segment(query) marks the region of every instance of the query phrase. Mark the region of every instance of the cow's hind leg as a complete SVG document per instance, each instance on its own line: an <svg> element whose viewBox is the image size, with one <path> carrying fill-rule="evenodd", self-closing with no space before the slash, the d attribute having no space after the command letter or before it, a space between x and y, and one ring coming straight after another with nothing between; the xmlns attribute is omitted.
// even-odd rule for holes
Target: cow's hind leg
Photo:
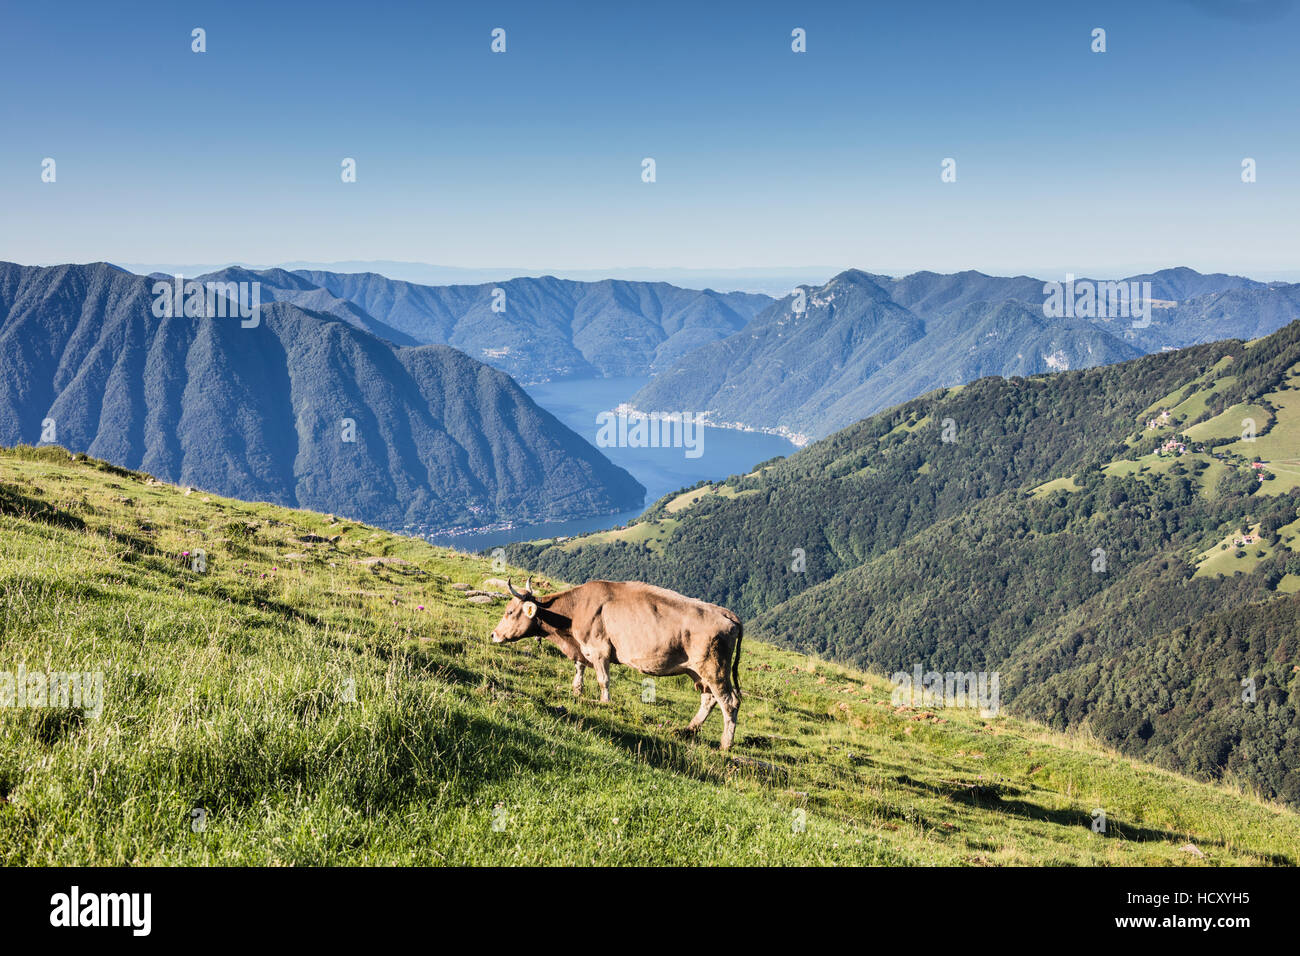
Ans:
<svg viewBox="0 0 1300 956"><path fill-rule="evenodd" d="M710 693L722 710L724 726L721 742L721 749L726 750L731 747L736 729L736 722L740 701L740 696L731 683L725 664L709 662L701 666L700 677L706 691Z"/></svg>
<svg viewBox="0 0 1300 956"><path fill-rule="evenodd" d="M576 672L572 684L572 694L576 697L581 695L583 684L583 680L585 665L580 661L576 663Z"/></svg>
<svg viewBox="0 0 1300 956"><path fill-rule="evenodd" d="M729 685L724 688L719 688L720 692L715 695L722 710L724 721L724 727L720 745L721 750L728 750L732 745L736 730L738 713L740 702L739 695Z"/></svg>
<svg viewBox="0 0 1300 956"><path fill-rule="evenodd" d="M598 657L593 660L592 665L596 673L598 683L600 687L600 701L606 703L610 702L609 689L609 661L603 658Z"/></svg>
<svg viewBox="0 0 1300 956"><path fill-rule="evenodd" d="M723 734L722 749L727 750L731 749L732 741L736 739L736 719L740 713L740 695L732 691L730 700L722 700L723 710Z"/></svg>
<svg viewBox="0 0 1300 956"><path fill-rule="evenodd" d="M725 670L721 671L708 682L708 687L723 713L724 727L720 746L722 750L730 749L735 735L737 718L740 702L740 695L733 687Z"/></svg>

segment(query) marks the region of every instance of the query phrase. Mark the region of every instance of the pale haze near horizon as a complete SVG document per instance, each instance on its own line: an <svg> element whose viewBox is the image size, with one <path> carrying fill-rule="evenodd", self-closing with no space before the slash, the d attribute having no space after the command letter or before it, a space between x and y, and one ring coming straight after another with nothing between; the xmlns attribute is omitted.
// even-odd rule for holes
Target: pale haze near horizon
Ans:
<svg viewBox="0 0 1300 956"><path fill-rule="evenodd" d="M1272 21L1213 13L1234 5L1167 1L1136 10L1122 3L1092 3L1086 12L1016 2L978 10L962 4L872 12L850 5L658 6L654 15L615 10L541 10L509 3L484 14L399 3L365 10L326 3L312 18L241 2L180 13L158 2L119 11L79 4L56 24L36 9L15 8L0 46L0 73L13 89L39 79L41 96L6 98L0 109L8 140L0 164L0 259L36 264L103 260L143 269L179 263L426 263L491 279L524 274L625 277L755 288L792 279L813 284L849 267L891 275L973 269L994 275L1117 277L1178 266L1268 280L1300 278L1294 224L1300 211L1300 177L1292 174L1300 135L1290 122L1297 12L1287 3ZM507 28L507 52L490 52L490 29ZM342 158L357 159L357 183L339 181ZM191 52L190 29L206 28L208 52ZM790 50L793 26L807 29L807 53ZM57 159L57 182L40 182L42 158ZM1107 29L1107 52L1091 52L1091 30ZM941 161L957 160L957 182L940 182ZM1245 156L1258 162L1258 181L1240 181ZM656 160L656 182L641 181L643 157Z"/></svg>

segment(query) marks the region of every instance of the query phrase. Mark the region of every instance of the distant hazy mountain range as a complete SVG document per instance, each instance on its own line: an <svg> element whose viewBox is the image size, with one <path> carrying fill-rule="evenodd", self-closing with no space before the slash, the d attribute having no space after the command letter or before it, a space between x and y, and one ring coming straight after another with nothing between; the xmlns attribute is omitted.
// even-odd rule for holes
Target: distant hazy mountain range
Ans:
<svg viewBox="0 0 1300 956"><path fill-rule="evenodd" d="M234 496L329 511L393 527L431 528L589 515L633 508L643 500L644 487L530 399L508 376L446 346L398 347L413 340L345 301L281 273L261 279L287 300L263 305L256 327L244 327L238 318L159 318L154 311L153 280L102 263L39 268L0 262L0 444L50 441L164 478Z"/></svg>
<svg viewBox="0 0 1300 956"><path fill-rule="evenodd" d="M631 402L644 411L685 408L708 413L712 421L781 428L820 438L877 411L943 386L959 385L986 375L1017 376L1108 364L1152 352L1227 338L1252 338L1273 332L1300 315L1300 287L1178 268L1122 280L1125 284L1148 282L1153 305L1147 325L1126 318L1046 317L1044 281L1026 276L1003 278L972 272L944 275L923 272L896 279L853 270L840 274L820 288L809 288L773 303L742 330L682 357L639 392Z"/></svg>
<svg viewBox="0 0 1300 956"><path fill-rule="evenodd" d="M447 344L505 371L525 385L562 378L642 375L670 364L697 348L738 331L773 300L764 295L689 290L663 283L614 281L578 282L553 278L521 278L478 285L429 286L394 280L372 273L267 270L259 273L233 267L203 276L204 281L261 280L263 296L326 311L399 344Z"/></svg>
<svg viewBox="0 0 1300 956"><path fill-rule="evenodd" d="M293 261L259 265L246 262L195 264L118 262L119 267L142 274L164 273L191 276L219 271L232 266L253 270L322 271L338 273L371 273L402 281L427 285L478 285L499 282L505 278L554 276L560 279L591 283L612 279L648 283L667 283L684 288L751 292L774 296L783 295L801 283L819 283L843 270L827 266L771 268L726 268L722 269L633 267L602 269L531 268L517 267L471 268L392 260L347 260L326 262Z"/></svg>
<svg viewBox="0 0 1300 956"><path fill-rule="evenodd" d="M961 384L986 375L1019 376L1113 363L1147 353L1230 337L1257 338L1300 316L1300 286L1178 268L1121 279L1126 287L1147 282L1152 305L1148 325L1124 317L1046 316L1044 280L1030 276L996 277L972 271L953 274L921 272L898 278L851 270L818 287L806 286L778 301L759 294L688 290L664 283L519 278L477 285L434 286L394 280L377 274L281 269L254 271L231 267L202 277L211 281L261 281L263 297L327 312L398 345L448 344L506 372L524 384L567 378L656 375L631 401L644 411L703 411L714 423L778 429L811 438L821 437L879 410L942 386Z"/></svg>

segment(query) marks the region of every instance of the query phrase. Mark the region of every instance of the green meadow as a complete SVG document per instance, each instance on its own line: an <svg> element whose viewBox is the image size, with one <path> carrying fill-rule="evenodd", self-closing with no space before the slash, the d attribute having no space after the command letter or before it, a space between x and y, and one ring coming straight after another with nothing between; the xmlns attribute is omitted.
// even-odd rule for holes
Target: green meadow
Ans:
<svg viewBox="0 0 1300 956"><path fill-rule="evenodd" d="M741 676L744 695L736 748L720 753L716 712L695 740L678 735L699 699L684 677L656 680L617 668L608 705L570 695L571 664L546 643L493 647L486 640L504 602L473 603L465 589L495 590L495 579L529 573L331 516L233 500L170 485L53 448L0 451L0 673L102 673L102 713L58 704L0 707L0 861L6 865L735 864L1181 865L1294 864L1300 860L1300 816L1231 785L1201 783L1118 756L1083 735L1065 736L1005 714L893 705L888 681L746 639Z"/></svg>

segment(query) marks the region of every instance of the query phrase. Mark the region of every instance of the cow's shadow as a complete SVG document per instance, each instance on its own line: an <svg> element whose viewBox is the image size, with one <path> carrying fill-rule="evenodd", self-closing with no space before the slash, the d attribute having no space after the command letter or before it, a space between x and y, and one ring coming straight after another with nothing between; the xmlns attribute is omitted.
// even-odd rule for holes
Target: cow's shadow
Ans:
<svg viewBox="0 0 1300 956"><path fill-rule="evenodd" d="M538 703L542 712L554 718L571 724L588 733L597 733L639 760L656 768L708 781L719 782L727 776L722 768L710 766L700 759L700 748L718 751L717 741L708 741L705 729L693 735L685 732L686 720L663 736L640 730L627 724L632 715L615 703L602 704L584 698L557 704Z"/></svg>
<svg viewBox="0 0 1300 956"><path fill-rule="evenodd" d="M1052 809L1023 798L1027 789L1010 782L946 781L936 783L918 780L901 773L895 778L897 782L915 791L929 793L949 800L1029 820L1043 821L1065 827L1091 829L1095 821L1090 812L1076 808ZM1199 845L1226 847L1225 841L1185 832L1140 825L1108 814L1105 819L1105 836L1135 842L1185 843L1191 841ZM1294 861L1283 853L1256 853L1274 865L1294 865Z"/></svg>

